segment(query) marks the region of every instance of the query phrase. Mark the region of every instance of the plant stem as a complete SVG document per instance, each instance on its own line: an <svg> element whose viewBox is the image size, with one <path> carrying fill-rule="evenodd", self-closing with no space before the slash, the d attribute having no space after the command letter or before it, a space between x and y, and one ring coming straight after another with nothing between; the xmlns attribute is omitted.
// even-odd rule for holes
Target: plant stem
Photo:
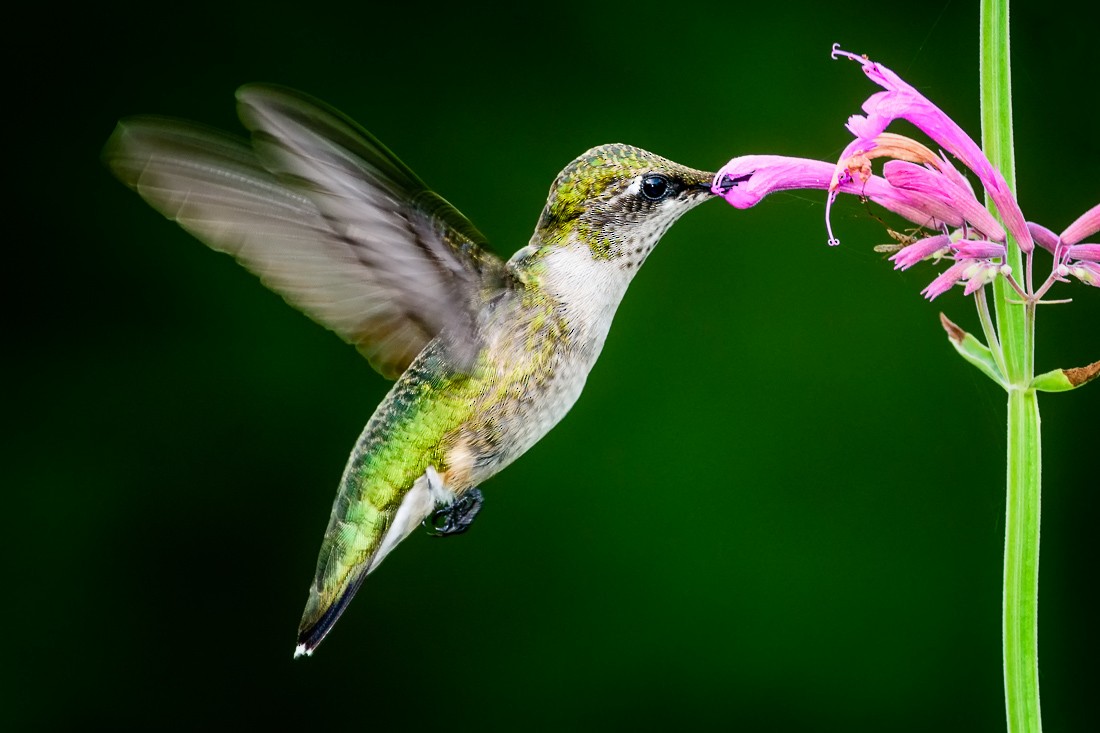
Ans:
<svg viewBox="0 0 1100 733"><path fill-rule="evenodd" d="M998 335L990 315L985 291L983 287L974 294L979 317L987 343L993 355L994 360L1000 370L1002 380L1006 379L1007 370L1004 360L1003 351L1000 345Z"/></svg>
<svg viewBox="0 0 1100 733"><path fill-rule="evenodd" d="M1038 733L1041 729L1038 670L1038 570L1041 502L1040 491L1041 457L1039 447L1040 421L1036 391L1011 389L1009 393L1008 416L1008 469L1003 610L1003 652L1008 730L1012 733L1023 732Z"/></svg>
<svg viewBox="0 0 1100 733"><path fill-rule="evenodd" d="M1039 733L1041 726L1038 674L1038 576L1041 491L1041 445L1040 422L1036 392L1030 386L1033 374L1035 304L1022 307L1008 302L1014 292L1001 277L994 282L994 305L1008 383L1006 521L1003 610L1003 653L1007 720L1009 733ZM980 53L982 144L988 158L1002 173L1010 189L1015 189L1010 77L1008 0L982 0ZM1009 236L1007 262L1016 273L1023 273L1021 251Z"/></svg>

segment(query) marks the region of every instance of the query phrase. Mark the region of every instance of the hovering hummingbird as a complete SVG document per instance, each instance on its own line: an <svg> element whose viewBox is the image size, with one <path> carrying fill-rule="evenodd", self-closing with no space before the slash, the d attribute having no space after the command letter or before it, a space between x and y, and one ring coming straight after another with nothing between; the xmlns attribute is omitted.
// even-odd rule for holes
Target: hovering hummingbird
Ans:
<svg viewBox="0 0 1100 733"><path fill-rule="evenodd" d="M397 380L358 438L340 482L299 630L295 656L311 654L336 622L368 574L422 522L440 536L464 532L481 507L479 485L524 453L566 414L578 397L601 350L615 312L631 280L664 233L685 212L711 197L712 173L691 169L629 145L596 146L570 163L555 180L530 242L505 262L489 251L481 234L374 137L338 111L301 93L270 85L246 85L237 91L238 115L251 134L250 142L189 122L145 116L121 120L103 154L112 172L160 212L215 250L228 253L287 301L356 347L383 376Z"/></svg>

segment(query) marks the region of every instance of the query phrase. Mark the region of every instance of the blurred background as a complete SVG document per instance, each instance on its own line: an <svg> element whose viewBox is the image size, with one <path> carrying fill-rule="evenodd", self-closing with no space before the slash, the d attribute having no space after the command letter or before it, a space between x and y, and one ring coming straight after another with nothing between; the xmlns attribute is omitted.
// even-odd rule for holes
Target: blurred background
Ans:
<svg viewBox="0 0 1100 733"><path fill-rule="evenodd" d="M957 290L929 305L917 293L936 273L929 265L898 274L871 248L904 223L849 199L833 215L843 246L827 248L821 193L778 194L745 213L717 201L691 213L669 233L629 291L583 397L559 427L514 465L485 485L486 506L470 532L456 539L411 536L369 580L314 658L292 661L295 632L338 479L355 438L389 387L353 349L290 308L235 263L197 243L109 176L97 157L119 116L156 112L239 131L232 92L245 81L279 82L323 98L366 126L475 223L505 256L526 243L556 172L593 144L624 141L711 171L736 154L773 153L833 160L849 139L842 124L875 89L853 63L829 61L833 41L892 67L978 137L976 2L861 5L812 2L540 4L510 9L362 3L124 4L60 11L8 30L9 209L9 314L3 454L6 591L3 708L19 728L189 729L274 723L309 728L532 730L1003 731L1001 636L1004 396L948 346L937 313L978 331L973 305ZM1097 385L1067 395L1045 395L1040 657L1043 713L1049 730L1086 730L1096 725ZM1096 8L1054 14L1050 3L1016 3L1013 56L1019 198L1027 217L1059 231L1098 199ZM1080 366L1100 357L1100 293L1076 283L1053 291L1076 302L1040 311L1038 368Z"/></svg>

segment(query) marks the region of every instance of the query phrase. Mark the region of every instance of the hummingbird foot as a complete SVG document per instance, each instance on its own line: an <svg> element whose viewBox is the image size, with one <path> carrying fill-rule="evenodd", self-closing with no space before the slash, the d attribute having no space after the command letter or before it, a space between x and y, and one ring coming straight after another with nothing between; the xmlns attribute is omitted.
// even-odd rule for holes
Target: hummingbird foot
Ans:
<svg viewBox="0 0 1100 733"><path fill-rule="evenodd" d="M481 508L483 501L483 494L478 488L474 487L466 491L462 497L454 502L435 511L422 522L432 536L449 536L464 533L471 525Z"/></svg>

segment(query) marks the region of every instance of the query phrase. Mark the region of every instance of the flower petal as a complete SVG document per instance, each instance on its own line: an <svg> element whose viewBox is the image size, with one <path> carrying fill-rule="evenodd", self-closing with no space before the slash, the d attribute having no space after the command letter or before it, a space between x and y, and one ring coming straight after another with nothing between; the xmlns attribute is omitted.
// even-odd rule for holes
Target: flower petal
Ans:
<svg viewBox="0 0 1100 733"><path fill-rule="evenodd" d="M905 136L893 133L883 132L874 139L875 147L868 153L869 157L887 157L899 160L904 160L914 163L932 166L938 169L942 167L945 161L922 144Z"/></svg>
<svg viewBox="0 0 1100 733"><path fill-rule="evenodd" d="M769 194L778 191L804 188L829 189L835 166L826 162L794 157L765 155L749 155L733 159L718 171L710 189L736 208L743 209L752 207ZM870 176L864 181L853 180L851 176L845 176L845 180L835 186L826 206L827 225L832 201L837 191L863 196L921 226L938 229L941 223L954 227L961 226L963 219L952 207L932 196L919 192L895 188L880 176ZM830 243L836 243L829 226Z"/></svg>
<svg viewBox="0 0 1100 733"><path fill-rule="evenodd" d="M1100 230L1100 204L1098 204L1086 212L1062 232L1061 239L1066 244L1076 244L1086 237Z"/></svg>
<svg viewBox="0 0 1100 733"><path fill-rule="evenodd" d="M951 244L949 236L944 234L924 238L905 247L889 258L895 265L895 269L907 270L914 265L940 252L946 253Z"/></svg>
<svg viewBox="0 0 1100 733"><path fill-rule="evenodd" d="M767 195L775 191L805 188L823 189L827 187L833 166L821 161L783 156L763 155L750 155L734 158L717 172L711 189L713 193L721 195L734 207L744 209L752 207Z"/></svg>
<svg viewBox="0 0 1100 733"><path fill-rule="evenodd" d="M920 192L937 199L958 212L988 239L1004 241L1005 231L990 213L973 196L970 191L961 189L951 180L940 173L912 163L898 160L891 160L886 163L883 169L883 173L887 181L895 187Z"/></svg>
<svg viewBox="0 0 1100 733"><path fill-rule="evenodd" d="M1006 255L1006 250L1004 245L993 242L978 240L966 240L955 246L957 260L960 258L981 259L1004 258Z"/></svg>
<svg viewBox="0 0 1100 733"><path fill-rule="evenodd" d="M889 69L868 59L842 50L834 43L832 57L843 56L859 62L868 78L888 91L871 95L862 106L867 115L855 126L849 120L849 129L858 129L860 139L880 134L891 121L898 118L907 120L960 160L977 175L1007 226L1024 252L1030 252L1034 246L1022 213L1001 173L995 169L975 142L946 114Z"/></svg>
<svg viewBox="0 0 1100 733"><path fill-rule="evenodd" d="M986 284L994 279L1001 270L1001 266L983 262L979 266L968 269L967 274L967 283L964 289L964 295L970 295L978 290Z"/></svg>
<svg viewBox="0 0 1100 733"><path fill-rule="evenodd" d="M864 183L850 182L839 185L838 191L862 196L922 227L939 230L944 225L957 228L965 222L955 209L934 197L921 192L912 191L892 186L883 178L878 176L871 176Z"/></svg>
<svg viewBox="0 0 1100 733"><path fill-rule="evenodd" d="M1032 222L1027 222L1027 226L1035 242L1052 253L1056 254L1061 239L1050 230L1043 226Z"/></svg>
<svg viewBox="0 0 1100 733"><path fill-rule="evenodd" d="M1100 262L1100 244L1085 243L1071 246L1068 249L1066 255L1067 260L1087 261L1094 262Z"/></svg>
<svg viewBox="0 0 1100 733"><path fill-rule="evenodd" d="M932 300L951 289L958 281L964 277L966 272L976 261L971 260L965 260L957 262L936 278L924 289L921 292L927 299Z"/></svg>
<svg viewBox="0 0 1100 733"><path fill-rule="evenodd" d="M1096 287L1100 287L1100 265L1092 262L1079 262L1068 268L1069 273L1084 283Z"/></svg>

